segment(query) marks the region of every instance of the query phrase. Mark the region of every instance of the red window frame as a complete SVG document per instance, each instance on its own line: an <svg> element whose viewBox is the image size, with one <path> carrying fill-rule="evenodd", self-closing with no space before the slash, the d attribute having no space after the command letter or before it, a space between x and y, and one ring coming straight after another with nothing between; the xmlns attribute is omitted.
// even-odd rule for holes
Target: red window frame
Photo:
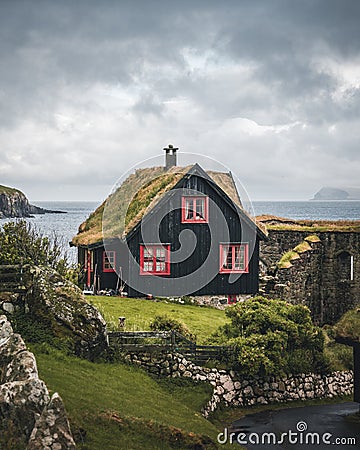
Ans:
<svg viewBox="0 0 360 450"><path fill-rule="evenodd" d="M249 247L247 243L221 243L220 246L220 273L249 273L248 247ZM241 263L241 258L243 258L243 263Z"/></svg>
<svg viewBox="0 0 360 450"><path fill-rule="evenodd" d="M140 275L170 275L170 244L140 244Z"/></svg>
<svg viewBox="0 0 360 450"><path fill-rule="evenodd" d="M182 196L182 223L208 223L209 200L207 196ZM203 217L199 217L197 214L199 203L197 202L201 202L202 206ZM191 203L191 208L187 205ZM191 217L188 216L190 211Z"/></svg>
<svg viewBox="0 0 360 450"><path fill-rule="evenodd" d="M113 272L115 271L116 259L116 252L114 251L103 251L103 272Z"/></svg>
<svg viewBox="0 0 360 450"><path fill-rule="evenodd" d="M230 305L238 303L237 302L237 295L230 294L229 296L228 294L228 299L227 303Z"/></svg>
<svg viewBox="0 0 360 450"><path fill-rule="evenodd" d="M91 284L91 272L93 272L94 266L94 251L88 250L87 248L85 258L86 256L86 263L85 261L86 266L87 278L87 286L90 286Z"/></svg>

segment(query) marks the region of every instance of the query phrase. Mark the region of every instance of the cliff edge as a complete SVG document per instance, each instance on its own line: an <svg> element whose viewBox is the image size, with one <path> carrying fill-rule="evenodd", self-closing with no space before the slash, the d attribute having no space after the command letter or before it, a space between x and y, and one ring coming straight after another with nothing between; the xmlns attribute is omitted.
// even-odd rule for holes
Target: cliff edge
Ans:
<svg viewBox="0 0 360 450"><path fill-rule="evenodd" d="M57 211L47 210L30 204L27 198L24 193L17 189L4 186L0 184L0 219L5 218L23 218L30 217L35 214L56 213L61 213L61 211Z"/></svg>

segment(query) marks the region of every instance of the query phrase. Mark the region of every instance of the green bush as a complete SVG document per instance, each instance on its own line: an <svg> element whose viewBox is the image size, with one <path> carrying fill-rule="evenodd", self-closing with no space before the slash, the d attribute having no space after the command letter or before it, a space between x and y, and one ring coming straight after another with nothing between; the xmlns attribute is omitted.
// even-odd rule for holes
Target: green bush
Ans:
<svg viewBox="0 0 360 450"><path fill-rule="evenodd" d="M154 331L175 331L183 335L190 340L195 341L195 337L189 330L185 324L167 315L158 315L154 317L154 320L150 324L150 329Z"/></svg>
<svg viewBox="0 0 360 450"><path fill-rule="evenodd" d="M31 224L23 220L5 223L0 230L0 264L14 265L17 264L28 264L36 266L45 266L50 267L69 280L77 283L79 267L75 265L71 265L68 260L64 248L56 234L51 239L45 236Z"/></svg>
<svg viewBox="0 0 360 450"><path fill-rule="evenodd" d="M281 300L271 300L261 297L256 297L227 308L226 314L232 322L219 328L217 332L211 338L211 343L229 346L233 349L232 355L228 361L229 365L245 375L280 375L286 373L296 373L313 371L320 372L327 371L329 367L324 356L324 336L321 329L313 325L310 314L310 310L306 307L301 305L293 305Z"/></svg>

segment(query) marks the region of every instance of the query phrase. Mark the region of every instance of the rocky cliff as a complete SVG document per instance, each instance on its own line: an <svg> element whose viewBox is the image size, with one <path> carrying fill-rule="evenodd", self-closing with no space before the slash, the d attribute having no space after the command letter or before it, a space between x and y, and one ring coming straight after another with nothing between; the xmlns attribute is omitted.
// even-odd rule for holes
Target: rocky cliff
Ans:
<svg viewBox="0 0 360 450"><path fill-rule="evenodd" d="M34 214L57 213L61 211L53 211L44 209L30 204L26 196L20 191L16 189L0 185L0 218L19 218L30 217Z"/></svg>

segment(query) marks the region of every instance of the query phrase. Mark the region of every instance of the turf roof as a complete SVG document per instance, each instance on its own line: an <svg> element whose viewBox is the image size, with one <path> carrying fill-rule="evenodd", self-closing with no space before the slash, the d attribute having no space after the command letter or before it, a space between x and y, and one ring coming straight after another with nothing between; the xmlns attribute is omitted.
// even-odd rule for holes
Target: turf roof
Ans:
<svg viewBox="0 0 360 450"><path fill-rule="evenodd" d="M123 237L127 234L141 221L145 214L155 206L163 195L175 186L193 166L174 167L165 172L163 167L157 167L138 169L125 180L117 190L113 193L80 225L78 233L72 240L72 244L78 246L85 246L100 243L104 239L119 237ZM224 191L237 206L241 207L240 199L231 173L208 171L207 175Z"/></svg>
<svg viewBox="0 0 360 450"><path fill-rule="evenodd" d="M328 232L353 232L360 233L360 220L332 220L334 221L326 220L296 220L269 215L256 216L257 223L266 226L267 230L288 231L295 231L315 233Z"/></svg>

